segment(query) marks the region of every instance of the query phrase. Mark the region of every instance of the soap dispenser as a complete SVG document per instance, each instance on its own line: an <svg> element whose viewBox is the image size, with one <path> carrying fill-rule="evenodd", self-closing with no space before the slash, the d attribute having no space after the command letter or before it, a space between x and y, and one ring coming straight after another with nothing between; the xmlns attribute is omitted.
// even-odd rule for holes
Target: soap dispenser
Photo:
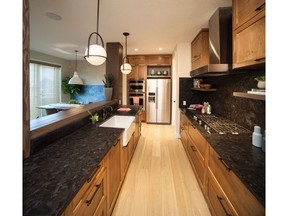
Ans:
<svg viewBox="0 0 288 216"><path fill-rule="evenodd" d="M259 126L254 126L254 131L252 135L252 144L256 147L257 147L261 148L262 146L262 140L261 127Z"/></svg>

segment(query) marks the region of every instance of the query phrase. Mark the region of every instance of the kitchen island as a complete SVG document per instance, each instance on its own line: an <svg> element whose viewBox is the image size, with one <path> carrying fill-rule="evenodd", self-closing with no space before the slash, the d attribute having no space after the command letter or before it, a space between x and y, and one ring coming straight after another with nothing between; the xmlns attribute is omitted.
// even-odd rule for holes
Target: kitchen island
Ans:
<svg viewBox="0 0 288 216"><path fill-rule="evenodd" d="M121 136L124 131L122 128L104 128L88 123L74 132L52 143L40 151L32 155L23 162L23 215L61 215L80 189L91 175L96 172L98 166L103 159ZM131 115L136 115L141 108L138 106L133 106L129 112L118 112L116 108L112 114Z"/></svg>

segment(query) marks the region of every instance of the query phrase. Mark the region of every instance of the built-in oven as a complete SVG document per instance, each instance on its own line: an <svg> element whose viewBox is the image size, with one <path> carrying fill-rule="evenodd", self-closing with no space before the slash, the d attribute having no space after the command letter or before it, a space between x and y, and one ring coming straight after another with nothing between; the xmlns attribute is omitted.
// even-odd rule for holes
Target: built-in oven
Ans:
<svg viewBox="0 0 288 216"><path fill-rule="evenodd" d="M129 105L139 105L141 106L143 111L145 110L145 93L131 93L130 91L129 96L129 100L128 98Z"/></svg>
<svg viewBox="0 0 288 216"><path fill-rule="evenodd" d="M128 91L131 92L145 92L145 80L130 80L129 83L129 87Z"/></svg>

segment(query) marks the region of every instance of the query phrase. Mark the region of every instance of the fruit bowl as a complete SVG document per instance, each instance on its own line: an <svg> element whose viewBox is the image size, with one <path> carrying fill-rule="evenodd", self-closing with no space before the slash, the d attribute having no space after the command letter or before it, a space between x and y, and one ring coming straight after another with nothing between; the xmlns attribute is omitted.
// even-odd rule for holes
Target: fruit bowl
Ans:
<svg viewBox="0 0 288 216"><path fill-rule="evenodd" d="M212 85L210 84L200 84L200 88L208 89L212 87Z"/></svg>

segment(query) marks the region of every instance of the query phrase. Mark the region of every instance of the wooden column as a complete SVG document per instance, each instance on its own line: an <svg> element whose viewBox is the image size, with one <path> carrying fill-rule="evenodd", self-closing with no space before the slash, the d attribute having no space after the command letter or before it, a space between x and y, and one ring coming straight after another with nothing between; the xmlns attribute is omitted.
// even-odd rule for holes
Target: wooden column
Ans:
<svg viewBox="0 0 288 216"><path fill-rule="evenodd" d="M112 42L106 44L107 57L106 68L106 74L112 74L114 78L113 85L113 92L112 99L117 99L122 101L122 74L120 70L120 66L122 65L123 51L123 46L118 42Z"/></svg>
<svg viewBox="0 0 288 216"><path fill-rule="evenodd" d="M23 0L23 54L23 106L23 139L22 137L23 143L23 157L25 158L29 157L30 153L30 113L29 86L29 72L30 50L30 35L29 14L29 0Z"/></svg>

